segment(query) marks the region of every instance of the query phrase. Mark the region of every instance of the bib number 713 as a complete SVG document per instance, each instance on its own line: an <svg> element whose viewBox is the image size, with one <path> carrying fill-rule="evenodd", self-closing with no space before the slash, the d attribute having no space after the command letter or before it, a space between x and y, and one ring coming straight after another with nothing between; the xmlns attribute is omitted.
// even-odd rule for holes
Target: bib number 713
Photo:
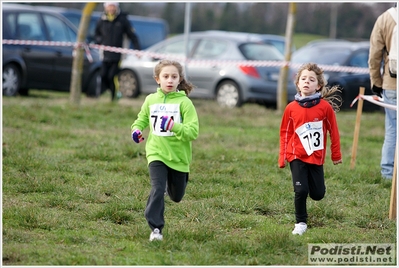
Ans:
<svg viewBox="0 0 399 268"><path fill-rule="evenodd" d="M311 122L303 124L303 125L296 129L296 132L299 137L303 147L308 155L310 155L315 151L324 149L323 121L319 121L317 122Z"/></svg>

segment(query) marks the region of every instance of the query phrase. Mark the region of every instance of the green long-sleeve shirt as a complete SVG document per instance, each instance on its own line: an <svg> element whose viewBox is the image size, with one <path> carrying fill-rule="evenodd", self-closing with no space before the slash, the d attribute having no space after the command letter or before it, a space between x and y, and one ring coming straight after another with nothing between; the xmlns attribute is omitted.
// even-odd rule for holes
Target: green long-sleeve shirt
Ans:
<svg viewBox="0 0 399 268"><path fill-rule="evenodd" d="M163 93L159 87L156 92L147 96L135 121L131 126L132 131L138 129L142 131L149 126L150 128L149 135L146 141L146 155L148 164L156 160L161 161L171 168L183 172L189 172L192 159L192 141L198 137L199 131L199 122L196 110L193 104L184 91L174 92L167 94ZM164 114L173 117L174 125L171 131L164 131L160 130L161 118Z"/></svg>

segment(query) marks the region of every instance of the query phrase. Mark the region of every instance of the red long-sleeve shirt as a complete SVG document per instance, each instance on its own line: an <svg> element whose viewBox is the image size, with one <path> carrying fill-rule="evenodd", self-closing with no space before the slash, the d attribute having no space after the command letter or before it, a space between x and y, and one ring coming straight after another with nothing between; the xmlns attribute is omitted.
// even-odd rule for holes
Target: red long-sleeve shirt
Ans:
<svg viewBox="0 0 399 268"><path fill-rule="evenodd" d="M302 107L295 101L288 104L283 115L280 130L280 150L278 163L280 168L285 167L285 159L289 162L298 159L304 162L312 164L320 165L324 164L326 152L327 138L328 131L331 142L331 157L332 161L336 161L341 160L340 139L335 113L330 104L325 100L321 99L318 104L310 108L306 108Z"/></svg>

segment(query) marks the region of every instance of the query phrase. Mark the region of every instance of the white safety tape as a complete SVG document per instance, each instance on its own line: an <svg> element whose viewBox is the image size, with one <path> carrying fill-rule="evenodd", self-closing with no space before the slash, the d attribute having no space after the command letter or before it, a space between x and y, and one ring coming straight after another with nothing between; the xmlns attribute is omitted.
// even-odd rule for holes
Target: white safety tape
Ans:
<svg viewBox="0 0 399 268"><path fill-rule="evenodd" d="M287 67L298 68L303 64L295 64L285 61L260 61L248 60L244 61L240 60L209 60L187 59L187 57L170 54L163 54L117 47L107 46L95 44L78 43L68 42L45 41L27 40L9 40L3 40L3 44L20 45L67 46L73 46L74 48L83 47L89 60L92 61L92 57L90 53L89 47L92 48L112 52L124 54L133 54L140 58L144 56L147 56L160 59L171 59L183 62L187 64L198 66L214 66L234 66L238 65L243 66L268 67ZM356 73L370 73L368 68L345 66L339 66L319 65L324 71Z"/></svg>
<svg viewBox="0 0 399 268"><path fill-rule="evenodd" d="M384 99L375 95L365 95L359 94L352 102L350 106L351 107L356 103L359 98L363 99L380 106L394 110L397 110L397 106L395 105L384 103Z"/></svg>

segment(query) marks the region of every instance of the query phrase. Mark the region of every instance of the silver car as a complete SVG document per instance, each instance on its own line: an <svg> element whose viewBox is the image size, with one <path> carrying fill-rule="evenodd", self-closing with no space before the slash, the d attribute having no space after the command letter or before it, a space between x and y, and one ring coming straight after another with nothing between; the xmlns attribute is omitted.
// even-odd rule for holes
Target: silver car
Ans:
<svg viewBox="0 0 399 268"><path fill-rule="evenodd" d="M190 98L204 98L215 99L220 105L228 107L238 107L248 102L253 102L269 106L275 106L277 102L277 87L281 65L284 57L273 45L266 44L255 38L250 38L243 35L235 35L220 31L208 31L204 32L193 32L189 34L187 50L188 60L185 60L186 47L185 36L181 34L160 42L146 49L143 56L139 58L132 54L127 55L121 63L121 71L119 75L120 90L125 97L136 97L141 94L148 94L156 91L157 85L153 77L153 69L160 59L165 58L175 59L182 63L185 67L187 79L197 87L190 93ZM296 92L295 87L292 83L287 85L288 101L293 100Z"/></svg>

